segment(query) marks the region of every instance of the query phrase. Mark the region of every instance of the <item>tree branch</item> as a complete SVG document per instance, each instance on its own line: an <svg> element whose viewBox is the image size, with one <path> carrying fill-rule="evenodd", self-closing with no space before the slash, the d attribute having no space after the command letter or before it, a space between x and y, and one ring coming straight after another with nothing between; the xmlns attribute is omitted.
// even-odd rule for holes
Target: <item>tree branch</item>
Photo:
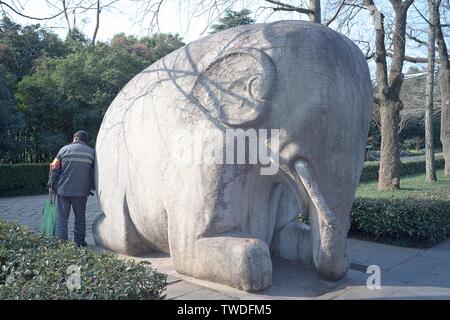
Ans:
<svg viewBox="0 0 450 320"><path fill-rule="evenodd" d="M5 1L0 1L0 6L5 6L16 14L25 18L29 19L42 21L43 20L50 20L55 18L59 16L64 12L62 11L61 11L55 15L43 18L34 17L24 14L17 10L9 4L4 2Z"/></svg>
<svg viewBox="0 0 450 320"><path fill-rule="evenodd" d="M427 24L432 26L433 24L419 11L415 5L416 4L412 4L415 9L419 14L423 20L427 22Z"/></svg>
<svg viewBox="0 0 450 320"><path fill-rule="evenodd" d="M404 59L405 61L413 63L427 63L428 61L428 59L424 57L418 57L406 56L405 54ZM392 58L393 56L393 54L389 52L387 54L388 57Z"/></svg>
<svg viewBox="0 0 450 320"><path fill-rule="evenodd" d="M62 0L63 11L65 16L66 21L68 26L68 29L71 30L71 26L69 17L67 11L67 9L66 0Z"/></svg>
<svg viewBox="0 0 450 320"><path fill-rule="evenodd" d="M343 8L345 4L345 1L347 0L342 0L333 17L324 24L327 26L328 26L336 19Z"/></svg>
<svg viewBox="0 0 450 320"><path fill-rule="evenodd" d="M420 39L414 36L410 33L406 32L406 36L410 39L414 41L420 45L421 46L428 46L428 43L427 42Z"/></svg>
<svg viewBox="0 0 450 320"><path fill-rule="evenodd" d="M265 1L275 5L277 5L280 7L272 8L272 10L277 11L291 11L298 12L304 14L313 14L315 13L314 10L309 9L305 8L298 7L288 4L283 3L278 1L272 0L265 0Z"/></svg>

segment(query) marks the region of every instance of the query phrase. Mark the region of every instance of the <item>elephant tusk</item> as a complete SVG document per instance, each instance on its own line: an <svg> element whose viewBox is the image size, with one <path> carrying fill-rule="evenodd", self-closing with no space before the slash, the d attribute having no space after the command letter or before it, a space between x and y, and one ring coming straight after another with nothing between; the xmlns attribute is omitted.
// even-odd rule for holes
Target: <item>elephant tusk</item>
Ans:
<svg viewBox="0 0 450 320"><path fill-rule="evenodd" d="M325 203L324 199L315 180L314 180L310 169L305 161L299 160L294 165L296 171L312 203L315 207L320 217L325 224L332 229L336 231L340 229L340 225L338 220L334 214Z"/></svg>

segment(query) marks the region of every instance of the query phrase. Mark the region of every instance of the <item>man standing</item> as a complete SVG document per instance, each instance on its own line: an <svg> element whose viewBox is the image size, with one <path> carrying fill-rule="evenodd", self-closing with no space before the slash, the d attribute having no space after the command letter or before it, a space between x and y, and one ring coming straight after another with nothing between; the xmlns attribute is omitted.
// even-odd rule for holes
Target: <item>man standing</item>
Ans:
<svg viewBox="0 0 450 320"><path fill-rule="evenodd" d="M86 230L86 225L85 214L87 198L93 185L95 155L95 151L86 144L88 135L85 131L78 131L74 134L72 143L61 148L51 165L49 188L57 193L56 202L57 207L56 220L56 238L59 240L68 240L68 222L71 206L75 215L74 240L77 246L86 246L85 238Z"/></svg>

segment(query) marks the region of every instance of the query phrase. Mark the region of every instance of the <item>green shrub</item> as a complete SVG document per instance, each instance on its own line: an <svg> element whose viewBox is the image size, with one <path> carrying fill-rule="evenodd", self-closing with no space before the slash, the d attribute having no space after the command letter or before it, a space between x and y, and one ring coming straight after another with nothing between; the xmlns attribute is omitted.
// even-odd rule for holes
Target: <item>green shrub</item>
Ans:
<svg viewBox="0 0 450 320"><path fill-rule="evenodd" d="M378 161L369 161L364 163L364 166L361 174L360 181L360 182L376 180L378 179L379 163Z"/></svg>
<svg viewBox="0 0 450 320"><path fill-rule="evenodd" d="M415 136L415 137L403 140L403 147L407 149L408 150L418 150L423 147L424 147L424 138L420 136Z"/></svg>
<svg viewBox="0 0 450 320"><path fill-rule="evenodd" d="M137 263L131 260L120 260L116 255L109 253L100 253L84 248L78 248L68 242L58 242L53 238L37 235L29 231L25 227L0 221L0 300L5 299L157 299L164 298L162 293L166 285L166 275L155 272L146 262ZM81 285L80 289L69 290L65 283L69 278L68 269L70 265L80 266Z"/></svg>
<svg viewBox="0 0 450 320"><path fill-rule="evenodd" d="M418 247L429 247L441 241L450 235L450 201L431 199L426 200L418 198L396 199L358 198L354 201L351 217L351 224L350 235L367 237L381 242L385 242L400 245Z"/></svg>
<svg viewBox="0 0 450 320"><path fill-rule="evenodd" d="M381 242L407 246L428 247L433 245L450 236L450 177L445 176L442 169L436 171L437 181L430 183L425 182L425 173L402 177L400 190L391 190L379 191L377 187L377 181L361 182L358 187L351 215L351 226L350 235L360 238L367 238Z"/></svg>
<svg viewBox="0 0 450 320"><path fill-rule="evenodd" d="M49 164L0 164L0 196L9 196L31 194L45 193L47 189L47 185L49 168Z"/></svg>
<svg viewBox="0 0 450 320"><path fill-rule="evenodd" d="M41 194L47 192L47 186L49 165L40 163L38 164L0 164L0 196L8 196L34 194ZM401 166L401 175L406 176L425 172L425 160L417 160L413 161L403 160ZM378 161L365 162L361 177L359 182L369 181L378 179L379 163ZM444 160L441 155L436 158L436 169L440 169L444 168Z"/></svg>
<svg viewBox="0 0 450 320"><path fill-rule="evenodd" d="M401 176L407 176L426 172L425 171L425 160L402 160L401 164L400 171ZM360 182L375 180L378 180L379 163L380 162L376 161L365 162L363 169L360 180ZM445 162L443 156L437 156L435 160L435 165L437 170L444 168Z"/></svg>

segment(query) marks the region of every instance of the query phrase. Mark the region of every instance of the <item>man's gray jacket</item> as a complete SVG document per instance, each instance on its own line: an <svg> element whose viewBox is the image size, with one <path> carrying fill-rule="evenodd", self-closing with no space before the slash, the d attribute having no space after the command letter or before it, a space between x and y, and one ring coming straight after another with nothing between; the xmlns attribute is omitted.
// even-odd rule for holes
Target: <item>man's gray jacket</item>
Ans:
<svg viewBox="0 0 450 320"><path fill-rule="evenodd" d="M75 142L61 148L56 157L50 166L50 187L57 192L57 195L69 197L87 197L92 187L93 190L95 154L95 151L84 143L82 142Z"/></svg>

